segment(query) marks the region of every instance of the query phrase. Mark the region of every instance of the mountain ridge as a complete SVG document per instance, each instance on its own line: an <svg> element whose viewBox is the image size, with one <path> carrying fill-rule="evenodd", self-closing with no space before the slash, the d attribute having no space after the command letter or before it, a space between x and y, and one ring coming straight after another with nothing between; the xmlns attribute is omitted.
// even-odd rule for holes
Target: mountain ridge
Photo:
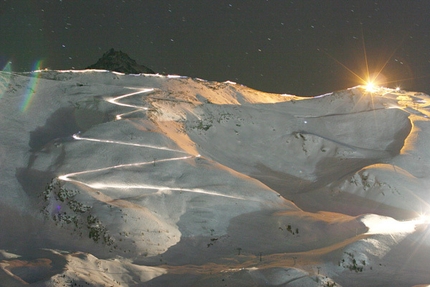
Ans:
<svg viewBox="0 0 430 287"><path fill-rule="evenodd" d="M166 286L166 282L177 286L231 284L238 286L257 284L271 286L295 283L299 286L348 286L393 285L391 264L401 265L405 260L397 245L403 242L420 242L418 255L429 251L430 247L426 241L429 219L418 212L425 211L428 203L425 187L430 183L430 160L427 156L428 126L428 95L380 87L371 93L361 86L312 98L259 92L232 82L219 83L179 76L144 75L134 76L104 71L80 71L37 71L30 74L11 74L0 71L1 117L0 157L5 163L0 183L2 192L0 219L3 226L13 227L0 237L5 256L0 258L5 274L14 274L24 281L45 286L70 282L93 284ZM426 266L427 259L412 254L410 260L402 268L417 279L398 278L397 285L430 283L428 272L421 272L419 266ZM31 246L61 260L61 266L49 267ZM26 109L20 110L23 95L29 90L33 93ZM81 271L90 267L92 276Z"/></svg>

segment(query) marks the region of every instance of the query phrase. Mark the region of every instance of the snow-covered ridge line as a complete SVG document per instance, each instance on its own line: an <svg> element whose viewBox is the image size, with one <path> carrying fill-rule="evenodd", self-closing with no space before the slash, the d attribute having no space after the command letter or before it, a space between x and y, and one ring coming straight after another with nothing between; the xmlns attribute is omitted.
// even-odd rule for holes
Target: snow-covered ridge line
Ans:
<svg viewBox="0 0 430 287"><path fill-rule="evenodd" d="M5 230L0 235L0 265L7 271L0 273L0 280L22 280L26 283L50 286L65 284L112 286L167 286L261 285L266 286L294 285L299 286L408 286L430 283L428 275L429 229L430 199L427 188L430 184L429 125L429 97L425 94L383 88L367 91L361 86L313 97L301 97L260 92L228 81L223 83L173 76L120 75L106 71L43 71L25 75L0 73L0 160L4 163L0 177L0 225ZM28 99L26 108L21 110L24 94Z"/></svg>

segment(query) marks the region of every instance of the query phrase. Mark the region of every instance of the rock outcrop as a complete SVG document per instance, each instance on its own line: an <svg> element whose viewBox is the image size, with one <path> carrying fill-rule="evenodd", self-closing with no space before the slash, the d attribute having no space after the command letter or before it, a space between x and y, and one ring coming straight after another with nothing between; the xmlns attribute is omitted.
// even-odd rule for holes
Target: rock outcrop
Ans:
<svg viewBox="0 0 430 287"><path fill-rule="evenodd" d="M102 57L94 64L87 67L86 69L102 69L119 72L127 74L138 74L142 73L149 74L155 74L155 72L149 68L143 65L138 64L135 60L131 59L127 54L121 51L115 51L112 47L108 52L104 53Z"/></svg>

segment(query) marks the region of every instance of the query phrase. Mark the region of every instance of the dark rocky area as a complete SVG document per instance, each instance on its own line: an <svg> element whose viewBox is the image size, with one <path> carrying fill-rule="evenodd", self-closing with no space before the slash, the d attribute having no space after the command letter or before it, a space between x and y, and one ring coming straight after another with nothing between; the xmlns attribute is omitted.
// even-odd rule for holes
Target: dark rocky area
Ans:
<svg viewBox="0 0 430 287"><path fill-rule="evenodd" d="M115 51L113 48L108 51L94 64L87 67L86 69L102 69L106 70L119 72L127 74L138 74L142 73L149 74L155 74L155 72L149 68L143 65L138 64L135 60L131 59L127 54L121 51Z"/></svg>

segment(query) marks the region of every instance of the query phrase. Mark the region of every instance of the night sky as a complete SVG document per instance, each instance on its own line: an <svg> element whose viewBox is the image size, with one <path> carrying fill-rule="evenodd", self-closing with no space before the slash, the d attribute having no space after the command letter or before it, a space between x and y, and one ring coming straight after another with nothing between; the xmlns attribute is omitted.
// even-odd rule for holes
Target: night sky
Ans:
<svg viewBox="0 0 430 287"><path fill-rule="evenodd" d="M231 80L262 91L306 95L316 95L357 85L360 81L352 72L364 78L366 73L366 56L370 72L377 72L384 68L378 79L386 81L385 86L392 87L399 85L405 89L430 93L430 0L387 0L383 1L351 0L233 0L229 1L219 0L122 0L0 0L0 70L10 60L14 71L30 71L38 61L44 69L82 69L94 63L110 48L121 50L140 63L160 73L176 74L218 81Z"/></svg>

